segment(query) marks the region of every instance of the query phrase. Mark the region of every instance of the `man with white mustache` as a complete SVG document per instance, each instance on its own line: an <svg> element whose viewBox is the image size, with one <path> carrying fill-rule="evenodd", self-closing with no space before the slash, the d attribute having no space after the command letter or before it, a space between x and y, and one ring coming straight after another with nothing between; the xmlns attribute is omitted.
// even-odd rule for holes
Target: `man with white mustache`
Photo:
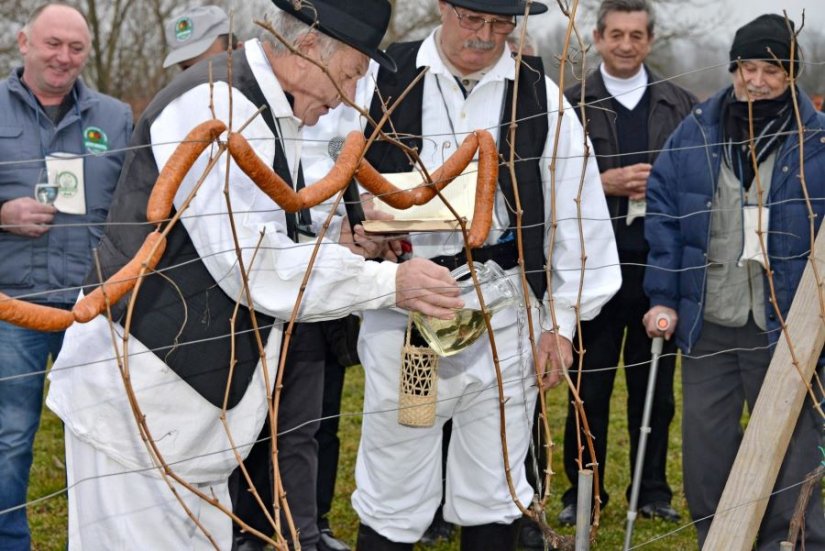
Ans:
<svg viewBox="0 0 825 551"><path fill-rule="evenodd" d="M799 52L793 55L793 22L775 14L764 14L738 29L730 53L732 85L696 107L673 134L654 165L647 187L646 238L650 246L644 286L652 307L644 317L649 336L675 337L684 354L682 366L683 412L683 462L685 495L702 547L742 438L741 418L745 403L752 412L780 332L780 316L785 320L809 256L812 237L805 191L809 194L815 233L825 212L825 115L816 111L808 97L797 88L798 114L805 133L799 141L791 77L800 74ZM810 398L803 407L757 537L757 549L776 549L786 537L802 482L819 464L820 427ZM804 549L825 549L825 521L818 484L805 512ZM658 331L655 320L663 313L673 320L667 332ZM764 231L765 256L758 231ZM772 288L765 268L770 268Z"/></svg>
<svg viewBox="0 0 825 551"><path fill-rule="evenodd" d="M495 261L521 290L514 196L517 187L522 209L523 260L536 340L537 363L543 386L555 386L572 360L572 341L578 312L582 319L591 319L618 289L621 277L615 243L595 158L584 161L586 137L576 116L559 117L560 97L558 87L548 78L539 58L524 57L516 80L516 63L505 41L528 6L524 0L451 0L438 3L442 23L424 41L392 44L389 48L400 69L396 75L383 70L360 80L356 101L369 108L373 121L382 118L381 98L394 102L423 70L427 73L412 87L383 129L415 149L429 172L441 165L471 131L488 129L497 143L497 153L508 159L511 141L507 133L511 119L519 121L514 143L516 158L513 177L505 164L500 166L491 232L483 246L471 252L475 262ZM398 424L399 362L408 317L392 312L377 317L365 312L359 338L359 354L366 376L363 425L356 467L357 488L351 500L360 520L357 549L364 551L408 551L422 537L442 498L442 479L446 479L444 519L461 527L462 551L514 551L518 522L522 515L508 487L500 435L504 429L514 492L522 504L529 505L534 495L525 475L524 460L528 452L532 414L538 393L527 325L516 323L515 308L508 307L491 319L504 388L506 425L502 428L494 362L488 335L453 356L439 358L435 426L409 427ZM451 269L466 265L462 235L456 232L411 233L412 256L426 258ZM366 157L381 173L415 171L404 151L382 140L371 145ZM331 125L335 115L320 122L330 137L365 128L352 109L340 113L340 124ZM452 437L447 450L446 469L442 474L442 425L452 418ZM530 15L547 12L547 5L535 1L529 4ZM557 160L554 174L549 170L553 158ZM583 249L588 253L585 267L582 261Z"/></svg>

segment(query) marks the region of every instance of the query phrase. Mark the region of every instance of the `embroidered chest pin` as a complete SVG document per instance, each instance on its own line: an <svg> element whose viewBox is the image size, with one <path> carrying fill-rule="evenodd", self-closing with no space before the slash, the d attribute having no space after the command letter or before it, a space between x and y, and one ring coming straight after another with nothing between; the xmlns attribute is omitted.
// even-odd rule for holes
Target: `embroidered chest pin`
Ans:
<svg viewBox="0 0 825 551"><path fill-rule="evenodd" d="M83 131L84 143L87 150L92 153L102 153L108 151L109 147L108 142L108 138L105 132L99 128L95 127L88 127Z"/></svg>

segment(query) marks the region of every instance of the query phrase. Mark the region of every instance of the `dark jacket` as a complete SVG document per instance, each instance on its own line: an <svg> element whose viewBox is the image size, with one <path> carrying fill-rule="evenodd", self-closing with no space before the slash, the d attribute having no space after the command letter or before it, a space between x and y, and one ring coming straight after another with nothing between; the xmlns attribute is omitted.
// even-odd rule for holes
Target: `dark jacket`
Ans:
<svg viewBox="0 0 825 551"><path fill-rule="evenodd" d="M585 93L584 100L586 120L582 121L593 146L596 155L600 173L623 166L616 128L616 116L612 106L611 96L605 86L601 72L597 69L591 73L584 82ZM649 157L647 162L652 164L672 132L690 112L691 108L698 100L689 92L655 74L646 67L649 83L648 147ZM644 222L643 218L636 219L629 230L625 222L628 205L628 197L607 195L606 199L620 251L625 240L619 239L621 232L633 231L641 237ZM577 116L582 119L582 83L577 83L566 90L565 95L573 107ZM645 249L643 244L636 249Z"/></svg>
<svg viewBox="0 0 825 551"><path fill-rule="evenodd" d="M62 152L84 155L84 180L87 215L55 214L52 229L39 238L24 237L8 232L0 232L0 291L12 296L29 295L32 302L59 304L73 304L78 296L78 287L91 268L92 250L103 233L103 225L121 169L132 128L132 111L125 103L87 88L79 78L72 91L77 101L56 126L20 80L22 68L13 70L8 79L0 82L0 175L0 203L21 197L34 197L34 187L44 166L44 154ZM88 147L86 138L89 131L99 131L97 142Z"/></svg>
<svg viewBox="0 0 825 551"><path fill-rule="evenodd" d="M648 213L646 218L645 233L650 249L644 287L652 305L662 305L678 310L679 319L676 331L677 344L688 353L701 334L703 305L706 290L707 252L710 235L710 218L713 195L717 186L722 158L721 106L724 97L731 92L729 87L696 107L671 136L654 166L647 188ZM778 151L768 196L769 220L767 244L778 306L783 316L787 314L808 259L812 239L807 206L803 192L800 167L799 136L794 132L785 138ZM799 107L804 129L804 173L813 211L815 232L825 213L825 114L818 113L805 93L799 93ZM779 335L779 324L766 291L765 308L770 342L775 343Z"/></svg>

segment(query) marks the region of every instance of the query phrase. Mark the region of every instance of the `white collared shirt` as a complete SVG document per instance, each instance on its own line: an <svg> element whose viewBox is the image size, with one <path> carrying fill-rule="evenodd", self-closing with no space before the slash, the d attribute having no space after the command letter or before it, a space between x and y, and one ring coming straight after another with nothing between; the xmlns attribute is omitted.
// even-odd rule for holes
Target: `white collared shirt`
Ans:
<svg viewBox="0 0 825 551"><path fill-rule="evenodd" d="M621 275L615 242L595 157L591 155L585 160L585 136L581 125L565 99L564 106L567 112L559 124L559 88L547 77L547 95L549 134L540 165L545 191L545 251L552 245L552 293L557 321L562 335L571 339L575 331L583 253L581 247L579 220L584 237L587 260L579 308L581 320L592 319L621 285ZM430 67L424 78L424 99L422 113L423 146L420 156L429 171L439 167L468 133L480 128L489 130L498 144L502 114L507 80L515 77L515 61L506 48L466 98L439 55L435 42L436 29L424 40L416 58L416 65ZM340 106L310 131L315 142L307 141L307 147L312 148L312 143L323 144L332 136L344 136L351 130L363 130L366 122L352 109ZM464 249L460 233L415 233L411 237L415 256L430 257L455 254ZM368 110L374 91L378 66L373 61L367 75L359 81L355 101ZM498 208L488 243L494 242L502 229L509 225L508 217ZM326 152L305 150L304 161L307 166L323 165ZM553 327L548 312L549 296L543 297L539 319L544 330ZM555 177L551 176L549 167L554 155L557 162ZM580 217L576 202L580 185L582 198ZM560 123L559 140L555 145L553 138ZM502 193L497 192L497 205L503 201Z"/></svg>

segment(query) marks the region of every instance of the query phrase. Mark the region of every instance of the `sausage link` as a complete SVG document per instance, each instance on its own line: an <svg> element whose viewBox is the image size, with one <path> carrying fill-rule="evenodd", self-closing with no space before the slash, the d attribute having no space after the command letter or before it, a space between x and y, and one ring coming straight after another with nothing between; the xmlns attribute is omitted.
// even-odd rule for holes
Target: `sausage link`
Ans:
<svg viewBox="0 0 825 551"><path fill-rule="evenodd" d="M72 311L75 320L81 323L87 323L106 310L106 297L108 297L109 303L113 305L134 288L142 268L145 262L148 272L154 269L165 251L166 239L160 232L152 232L147 235L141 247L132 259L106 281L76 303ZM157 248L152 251L157 243Z"/></svg>
<svg viewBox="0 0 825 551"><path fill-rule="evenodd" d="M381 175L365 158L361 162L355 174L358 181L362 186L373 194L377 198L394 208L403 210L415 205L415 194L410 190L401 190L394 185Z"/></svg>
<svg viewBox="0 0 825 551"><path fill-rule="evenodd" d="M420 205L427 203L437 195L436 190L440 191L449 184L458 176L463 172L472 160L478 148L478 138L474 132L466 136L461 145L438 169L431 174L433 185L427 185L415 188L416 197L415 204ZM479 129L478 133L485 132L489 137L489 132Z"/></svg>
<svg viewBox="0 0 825 551"><path fill-rule="evenodd" d="M358 164L358 160L364 150L366 141L362 132L352 131L347 136L340 153L334 165L328 174L315 183L300 190L298 194L301 199L302 208L308 208L320 204L345 188L353 178Z"/></svg>
<svg viewBox="0 0 825 551"><path fill-rule="evenodd" d="M468 247L475 248L482 246L486 240L492 224L492 217L499 171L498 154L495 142L490 133L485 130L477 131L478 138L479 160L473 221L468 237Z"/></svg>
<svg viewBox="0 0 825 551"><path fill-rule="evenodd" d="M229 135L228 143L230 154L241 169L262 191L287 212L296 212L301 209L301 200L295 191L283 179L261 160L244 136L234 132Z"/></svg>
<svg viewBox="0 0 825 551"><path fill-rule="evenodd" d="M25 301L11 298L0 292L0 320L4 321L16 326L36 331L49 332L62 331L66 329L75 321L70 311L32 303Z"/></svg>
<svg viewBox="0 0 825 551"><path fill-rule="evenodd" d="M191 130L169 158L158 176L147 204L147 220L153 224L157 224L169 218L175 196L183 179L203 151L226 130L226 126L222 121L213 119L200 124Z"/></svg>
<svg viewBox="0 0 825 551"><path fill-rule="evenodd" d="M448 185L463 172L472 160L478 147L478 137L473 133L467 135L458 149L435 171L430 175L433 183L416 187L410 190L400 190L386 179L364 158L356 173L356 177L361 184L378 198L394 208L403 209L425 204L434 198L438 192ZM479 130L478 133L486 133L492 141L492 136L486 130Z"/></svg>

